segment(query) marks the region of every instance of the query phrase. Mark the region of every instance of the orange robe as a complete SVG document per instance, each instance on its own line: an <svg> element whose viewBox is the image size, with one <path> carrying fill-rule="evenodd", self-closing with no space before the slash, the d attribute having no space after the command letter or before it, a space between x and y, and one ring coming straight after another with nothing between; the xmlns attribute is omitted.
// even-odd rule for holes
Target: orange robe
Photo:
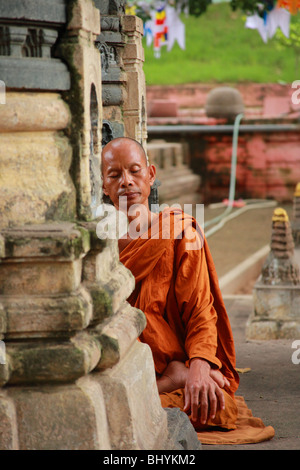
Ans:
<svg viewBox="0 0 300 470"><path fill-rule="evenodd" d="M216 271L207 243L200 228L194 219L178 209L165 209L155 220L150 229L139 238L132 240L120 254L120 261L134 274L136 286L128 301L146 314L147 325L140 337L141 341L146 343L151 347L156 373L161 375L171 360L178 360L186 363L194 357L199 357L207 360L220 371L230 382L230 387L223 390L225 398L225 410L218 410L215 419L207 422L209 426L216 426L228 429L235 429L238 411L234 396L239 384L239 377L235 367L235 351L232 331L219 287ZM184 399L184 390L180 389L173 392L160 394L163 407L178 407L183 409ZM194 427L198 430L203 429L203 425L196 423Z"/></svg>

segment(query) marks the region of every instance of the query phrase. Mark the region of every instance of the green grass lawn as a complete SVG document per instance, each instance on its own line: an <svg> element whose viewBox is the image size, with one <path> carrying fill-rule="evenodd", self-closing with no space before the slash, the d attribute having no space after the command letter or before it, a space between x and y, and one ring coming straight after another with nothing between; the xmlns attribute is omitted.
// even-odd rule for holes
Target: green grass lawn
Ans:
<svg viewBox="0 0 300 470"><path fill-rule="evenodd" d="M233 12L227 3L211 4L208 8L207 12L198 18L181 16L186 26L186 50L181 50L177 43L169 53L163 46L160 59L154 58L153 46L147 47L144 43L145 55L145 61L144 68L147 85L154 85L179 84L201 82L239 82L243 81L262 82L273 82L282 81L288 83L300 78L300 76L296 76L294 52L288 48L283 51L278 50L274 39L269 40L266 45L257 31L245 28L245 18L241 12ZM294 16L291 21L296 21Z"/></svg>

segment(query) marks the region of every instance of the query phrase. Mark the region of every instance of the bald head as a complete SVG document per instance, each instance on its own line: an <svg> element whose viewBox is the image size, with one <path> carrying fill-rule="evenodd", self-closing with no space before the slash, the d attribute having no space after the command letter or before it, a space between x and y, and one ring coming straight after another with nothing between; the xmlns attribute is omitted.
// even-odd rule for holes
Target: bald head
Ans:
<svg viewBox="0 0 300 470"><path fill-rule="evenodd" d="M127 137L120 137L112 140L105 145L102 150L102 169L104 163L107 156L113 154L114 150L121 151L124 149L124 151L133 151L137 155L139 154L143 159L147 167L148 165L148 161L146 153L143 147L139 142L134 139Z"/></svg>
<svg viewBox="0 0 300 470"><path fill-rule="evenodd" d="M102 165L103 191L106 196L109 196L115 207L119 207L119 197L127 196L128 205L136 203L147 205L151 187L155 179L156 170L154 166L148 164L147 157L145 152L141 144L133 139L125 137L121 137L112 140L103 147L102 154Z"/></svg>

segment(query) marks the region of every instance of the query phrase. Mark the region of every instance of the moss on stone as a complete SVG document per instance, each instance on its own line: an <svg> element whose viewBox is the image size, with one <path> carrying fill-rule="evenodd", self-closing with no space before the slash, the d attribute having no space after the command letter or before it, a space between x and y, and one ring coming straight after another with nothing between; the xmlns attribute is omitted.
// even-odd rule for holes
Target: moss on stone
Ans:
<svg viewBox="0 0 300 470"><path fill-rule="evenodd" d="M45 342L41 343L37 342L31 343L14 344L10 343L7 348L11 359L11 365L12 369L9 383L26 383L28 384L42 382L67 382L72 381L85 374L85 352L76 347L72 343L66 342L53 345L53 342Z"/></svg>
<svg viewBox="0 0 300 470"><path fill-rule="evenodd" d="M83 228L77 225L77 229L79 232L78 236L74 235L73 237L68 239L64 244L64 252L67 257L71 255L78 259L82 253L86 253L90 248L90 236L88 231Z"/></svg>
<svg viewBox="0 0 300 470"><path fill-rule="evenodd" d="M120 351L119 344L118 340L109 336L105 334L100 334L102 335L97 336L97 340L101 343L101 358L98 364L96 369L105 369L114 366L119 361L120 357Z"/></svg>
<svg viewBox="0 0 300 470"><path fill-rule="evenodd" d="M138 309L135 309L136 313L137 313L135 317L135 325L138 335L138 336L142 333L146 326L146 318L145 313Z"/></svg>
<svg viewBox="0 0 300 470"><path fill-rule="evenodd" d="M74 60L75 49L78 44L78 37L70 37L66 31L57 49L59 56L65 60L71 73L71 86L69 91L61 93L63 98L69 106L71 112L72 118L69 128L65 130L65 132L69 139L73 150L72 160L70 170L70 174L73 180L76 190L77 212L77 216L85 220L89 214L81 213L82 202L81 197L81 190L79 178L79 170L81 155L81 146L80 146L82 130L84 126L84 104L83 90L81 84L83 77L79 72ZM67 12L68 22L69 24L73 16L73 10L78 0L70 0L67 4Z"/></svg>
<svg viewBox="0 0 300 470"><path fill-rule="evenodd" d="M90 293L92 298L93 304L93 318L91 324L93 325L98 324L104 321L108 317L109 317L113 314L112 301L112 297L107 291L102 288L98 286L90 289Z"/></svg>
<svg viewBox="0 0 300 470"><path fill-rule="evenodd" d="M5 236L5 256L8 257L13 257L14 255L14 250L15 246L23 246L29 244L31 241L32 240L27 237L15 238L13 237Z"/></svg>
<svg viewBox="0 0 300 470"><path fill-rule="evenodd" d="M74 211L72 207L72 202L70 199L70 194L66 192L62 192L57 199L50 204L45 214L45 220L59 220L64 221L72 219L74 216Z"/></svg>

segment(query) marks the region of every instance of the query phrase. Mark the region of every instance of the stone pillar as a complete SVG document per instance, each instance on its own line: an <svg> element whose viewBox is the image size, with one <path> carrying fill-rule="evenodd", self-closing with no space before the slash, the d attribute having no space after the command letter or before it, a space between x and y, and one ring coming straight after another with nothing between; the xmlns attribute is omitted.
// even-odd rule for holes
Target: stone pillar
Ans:
<svg viewBox="0 0 300 470"><path fill-rule="evenodd" d="M101 32L96 41L96 45L101 55L102 87L103 120L102 131L102 147L113 138L124 136L124 125L122 113L122 107L126 98L126 93L124 85L126 79L123 68L122 54L125 40L121 30L121 16L124 15L124 9L121 2L108 2L105 0L95 0L95 4L99 9L101 13Z"/></svg>
<svg viewBox="0 0 300 470"><path fill-rule="evenodd" d="M70 113L68 107L61 97L61 92L68 89L70 85L70 74L65 64L51 52L58 37L58 32L67 19L64 5L57 0L48 8L41 1L36 9L37 2L31 1L21 5L15 0L9 2L1 2L0 10L1 22L0 29L1 33L0 78L6 85L6 104L0 105L0 228L27 223L40 223L54 219L67 220L73 218L76 212L75 197L75 188L69 174L72 155L71 143L62 132L70 123Z"/></svg>
<svg viewBox="0 0 300 470"><path fill-rule="evenodd" d="M101 33L98 37L96 43L101 53L103 118L102 141L103 145L112 139L121 136L131 137L142 143L145 149L147 141L146 102L146 90L145 79L143 70L144 52L142 45L143 25L142 20L135 16L124 15L124 2L119 0L111 2L104 0L94 0L101 13Z"/></svg>
<svg viewBox="0 0 300 470"><path fill-rule="evenodd" d="M126 85L127 98L124 104L124 117L125 135L130 137L133 136L146 148L147 133L146 110L146 92L145 79L143 70L144 52L142 45L143 25L142 20L136 16L126 15L122 17L122 29L127 38L126 44L124 48L123 59L127 80Z"/></svg>
<svg viewBox="0 0 300 470"><path fill-rule="evenodd" d="M0 79L6 83L6 105L0 105L0 193L0 339L5 345L5 363L0 365L0 449L46 450L51 449L146 449L183 448L169 436L167 414L160 405L151 350L136 340L145 326L145 315L125 302L134 287L134 277L119 261L117 242L113 240L99 240L96 234L95 209L101 198L100 158L102 121L100 54L95 42L100 32L100 13L91 0L52 0L51 5L40 0L29 0L23 6L16 0L0 4L2 36L0 42Z"/></svg>
<svg viewBox="0 0 300 470"><path fill-rule="evenodd" d="M289 219L285 210L279 208L274 210L272 222L271 250L263 266L261 275L258 281L255 285L253 294L254 302L254 311L247 323L246 332L248 339L259 339L298 338L300 331L300 283L299 266L294 255L294 244Z"/></svg>

